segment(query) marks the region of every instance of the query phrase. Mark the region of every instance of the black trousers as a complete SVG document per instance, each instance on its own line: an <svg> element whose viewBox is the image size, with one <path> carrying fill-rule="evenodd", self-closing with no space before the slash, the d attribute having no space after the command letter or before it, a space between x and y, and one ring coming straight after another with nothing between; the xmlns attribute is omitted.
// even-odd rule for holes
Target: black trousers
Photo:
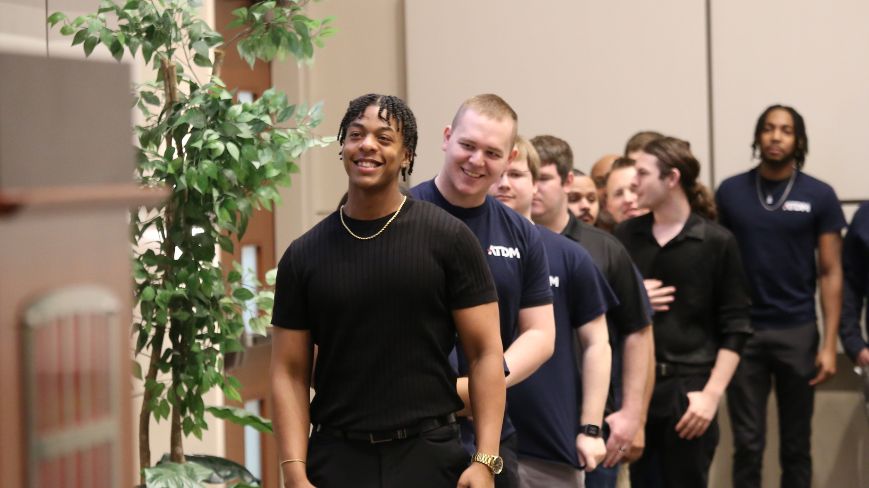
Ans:
<svg viewBox="0 0 869 488"><path fill-rule="evenodd" d="M708 379L708 374L700 375L658 377L653 392L645 431L646 445L642 458L630 466L631 488L691 488L707 486L709 469L719 440L719 430L716 414L703 436L690 440L680 439L675 430L676 425L688 408L687 392L702 390Z"/></svg>
<svg viewBox="0 0 869 488"><path fill-rule="evenodd" d="M744 348L739 366L727 392L727 399L734 439L733 486L741 488L761 487L762 460L765 444L767 403L770 392L774 386L777 400L780 443L781 486L791 488L811 487L812 463L810 452L811 422L814 402L814 388L807 383L816 375L815 361L819 338L815 322L790 328L770 330L756 330Z"/></svg>
<svg viewBox="0 0 869 488"><path fill-rule="evenodd" d="M450 424L421 434L413 438L373 444L367 441L342 439L318 432L313 432L309 442L307 464L307 475L312 484L320 488L402 488L406 487L433 488L455 487L461 474L469 466L470 458L460 442L458 425Z"/></svg>

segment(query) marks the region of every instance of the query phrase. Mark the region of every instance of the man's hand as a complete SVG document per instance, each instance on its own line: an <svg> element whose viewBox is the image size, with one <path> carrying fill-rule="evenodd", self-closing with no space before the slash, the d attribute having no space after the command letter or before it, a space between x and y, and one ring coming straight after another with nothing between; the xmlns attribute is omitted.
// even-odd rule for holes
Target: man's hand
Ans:
<svg viewBox="0 0 869 488"><path fill-rule="evenodd" d="M651 304L654 311L665 311L669 310L669 303L674 302L674 295L676 290L674 286L663 286L663 284L660 280L654 279L647 279L643 282Z"/></svg>
<svg viewBox="0 0 869 488"><path fill-rule="evenodd" d="M635 462L641 458L643 454L645 446L645 427L641 424L638 429L637 433L634 437L628 450L625 454L622 459L624 462L631 463Z"/></svg>
<svg viewBox="0 0 869 488"><path fill-rule="evenodd" d="M858 354L856 358L856 364L859 366L869 366L869 346L861 350Z"/></svg>
<svg viewBox="0 0 869 488"><path fill-rule="evenodd" d="M604 458L606 454L606 446L602 437L591 437L581 433L576 437L576 444L579 462L581 466L585 466L585 471L589 472L594 470Z"/></svg>
<svg viewBox="0 0 869 488"><path fill-rule="evenodd" d="M490 488L494 487L494 476L490 468L478 462L471 462L470 466L463 472L457 484L457 488Z"/></svg>
<svg viewBox="0 0 869 488"><path fill-rule="evenodd" d="M606 422L609 426L610 430L610 435L606 445L606 456L602 464L608 468L615 466L627 454L632 442L636 435L640 425L639 418L622 410L619 410L606 417Z"/></svg>
<svg viewBox="0 0 869 488"><path fill-rule="evenodd" d="M836 373L836 353L835 349L822 348L818 353L816 360L816 365L818 370L817 375L808 383L812 386L815 386L826 381Z"/></svg>
<svg viewBox="0 0 869 488"><path fill-rule="evenodd" d="M284 488L315 488L308 479L306 472L305 465L300 463L287 463L287 465L282 467L282 471L284 479Z"/></svg>
<svg viewBox="0 0 869 488"><path fill-rule="evenodd" d="M719 404L720 398L712 393L704 391L695 391L687 393L689 405L687 410L675 427L675 429L680 438L690 440L701 436L708 428L716 413Z"/></svg>

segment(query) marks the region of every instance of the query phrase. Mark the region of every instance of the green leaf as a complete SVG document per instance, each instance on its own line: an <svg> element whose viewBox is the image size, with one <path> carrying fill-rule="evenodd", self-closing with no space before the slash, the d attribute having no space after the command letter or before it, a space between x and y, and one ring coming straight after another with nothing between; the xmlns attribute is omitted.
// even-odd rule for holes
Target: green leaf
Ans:
<svg viewBox="0 0 869 488"><path fill-rule="evenodd" d="M225 146L226 150L234 160L238 161L239 159L239 150L237 145L231 142L227 142Z"/></svg>
<svg viewBox="0 0 869 488"><path fill-rule="evenodd" d="M64 13L60 12L56 12L52 14L47 18L47 23L52 27L56 24L62 20L65 20L67 17Z"/></svg>
<svg viewBox="0 0 869 488"><path fill-rule="evenodd" d="M235 283L240 282L242 278L242 274L238 271L236 270L232 270L234 271L230 271L227 277L227 281L231 283Z"/></svg>
<svg viewBox="0 0 869 488"><path fill-rule="evenodd" d="M67 36L73 34L74 31L75 33L75 29L72 25L68 24L61 27L60 32L63 35Z"/></svg>
<svg viewBox="0 0 869 488"><path fill-rule="evenodd" d="M197 52L194 56L194 63L199 66L204 67L211 67L212 63L210 59L207 55L202 55Z"/></svg>
<svg viewBox="0 0 869 488"><path fill-rule="evenodd" d="M166 462L159 464L152 468L144 468L146 488L201 488L201 484L212 475L212 471L198 464L192 463L179 464Z"/></svg>
<svg viewBox="0 0 869 488"><path fill-rule="evenodd" d="M185 462L197 464L211 471L211 475L205 481L206 483L215 484L231 482L235 480L239 480L248 486L259 486L261 481L254 476L247 468L231 460L215 456L192 454L185 454Z"/></svg>
<svg viewBox="0 0 869 488"><path fill-rule="evenodd" d="M190 125L195 128L201 128L205 127L206 123L206 119L205 115L201 110L194 109L187 112L184 117L184 121Z"/></svg>
<svg viewBox="0 0 869 488"><path fill-rule="evenodd" d="M275 286L276 282L277 274L277 268L273 268L265 273L265 279L266 283L270 286Z"/></svg>
<svg viewBox="0 0 869 488"><path fill-rule="evenodd" d="M139 380L143 380L143 376L141 366L139 362L134 360L131 362L132 372L133 376Z"/></svg>
<svg viewBox="0 0 869 488"><path fill-rule="evenodd" d="M142 42L142 52L145 62L149 62L154 52L154 48L150 41L146 40Z"/></svg>
<svg viewBox="0 0 869 488"><path fill-rule="evenodd" d="M122 60L124 50L122 44L116 39L110 44L110 52L113 57L118 61Z"/></svg>
<svg viewBox="0 0 869 488"><path fill-rule="evenodd" d="M88 34L87 29L80 29L75 35L73 39L72 44L74 46L83 43L87 37Z"/></svg>
<svg viewBox="0 0 869 488"><path fill-rule="evenodd" d="M148 285L142 292L140 296L140 301L145 302L149 302L155 299L156 293L154 288Z"/></svg>
<svg viewBox="0 0 869 488"><path fill-rule="evenodd" d="M246 301L254 298L255 294L246 288L237 288L232 293L233 297L239 300Z"/></svg>
<svg viewBox="0 0 869 488"><path fill-rule="evenodd" d="M273 433L272 422L246 410L240 408L228 406L210 406L205 409L217 418L230 421L238 425L251 427L260 432L267 433Z"/></svg>
<svg viewBox="0 0 869 488"><path fill-rule="evenodd" d="M190 46L194 51L197 55L198 54L203 57L208 58L209 56L209 49L208 44L204 41L200 40L195 42Z"/></svg>
<svg viewBox="0 0 869 488"><path fill-rule="evenodd" d="M222 389L226 397L233 401L239 402L243 401L239 393L235 388L230 385L224 385ZM226 349L232 349L231 347ZM230 351L225 351L228 352Z"/></svg>
<svg viewBox="0 0 869 488"><path fill-rule="evenodd" d="M139 93L146 103L157 106L162 105L159 99L153 92L147 91L143 91Z"/></svg>
<svg viewBox="0 0 869 488"><path fill-rule="evenodd" d="M99 40L97 37L88 37L84 42L84 51L86 56L90 55L97 44Z"/></svg>

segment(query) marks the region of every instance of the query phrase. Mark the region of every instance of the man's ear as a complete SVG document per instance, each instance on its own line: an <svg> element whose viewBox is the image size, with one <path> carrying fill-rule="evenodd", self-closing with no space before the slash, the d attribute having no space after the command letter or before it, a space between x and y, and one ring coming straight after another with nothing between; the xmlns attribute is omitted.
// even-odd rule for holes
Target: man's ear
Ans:
<svg viewBox="0 0 869 488"><path fill-rule="evenodd" d="M514 145L508 156L507 163L508 165L513 162L518 154L518 148Z"/></svg>
<svg viewBox="0 0 869 488"><path fill-rule="evenodd" d="M449 140L451 136L451 127L452 126L448 125L444 127L443 133L442 150L445 151Z"/></svg>
<svg viewBox="0 0 869 488"><path fill-rule="evenodd" d="M574 179L574 175L572 171L569 171L566 178L565 179L562 183L562 187L568 188L573 185Z"/></svg>
<svg viewBox="0 0 869 488"><path fill-rule="evenodd" d="M669 188L674 188L680 185L681 175L680 170L676 168L672 168L669 174L667 175L668 185Z"/></svg>

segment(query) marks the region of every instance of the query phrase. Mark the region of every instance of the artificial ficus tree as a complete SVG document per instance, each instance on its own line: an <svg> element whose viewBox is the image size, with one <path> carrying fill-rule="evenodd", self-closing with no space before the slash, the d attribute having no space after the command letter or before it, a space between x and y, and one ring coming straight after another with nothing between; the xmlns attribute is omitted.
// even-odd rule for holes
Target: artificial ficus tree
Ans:
<svg viewBox="0 0 869 488"><path fill-rule="evenodd" d="M87 56L101 43L119 61L126 55L141 59L153 69L154 79L135 87L135 104L145 121L134 127L138 142L135 175L142 187L169 187L172 195L159 209L133 212L131 239L134 251L134 289L139 311L133 325L136 354L149 358L144 372L134 363L134 371L144 383L144 396L139 419L139 457L142 483L164 486L204 481L212 471L180 466L185 460L182 438L191 434L199 437L207 427L203 397L211 388L220 387L229 399L240 400L238 381L224 374L223 359L225 353L241 350L240 336L244 329L243 311L251 299L264 311L270 312L273 296L268 291L255 294L244 286L239 265L226 276L216 261L217 247L232 253L234 238L241 238L254 209L269 208L279 200L277 187L290 184L290 175L298 170L296 162L304 150L331 142L312 133L321 119L321 107L291 104L285 95L270 89L254 102L238 103L219 77L225 49L234 48L252 66L256 60L270 61L289 54L300 60L311 60L316 45L333 32L329 19L315 20L303 14L308 0L261 1L235 11L232 26L241 28L233 39L225 39L198 16L198 2L191 0L102 0L96 13L71 19L58 12L48 17L49 25L61 24L61 33L73 36L72 45L81 45ZM152 417L171 423L170 465L161 470L151 467L149 424ZM262 334L269 317L259 316L250 325ZM143 242L143 237L155 233L160 237L153 242ZM235 417L222 409L223 419ZM210 76L196 75L202 70L210 71Z"/></svg>

